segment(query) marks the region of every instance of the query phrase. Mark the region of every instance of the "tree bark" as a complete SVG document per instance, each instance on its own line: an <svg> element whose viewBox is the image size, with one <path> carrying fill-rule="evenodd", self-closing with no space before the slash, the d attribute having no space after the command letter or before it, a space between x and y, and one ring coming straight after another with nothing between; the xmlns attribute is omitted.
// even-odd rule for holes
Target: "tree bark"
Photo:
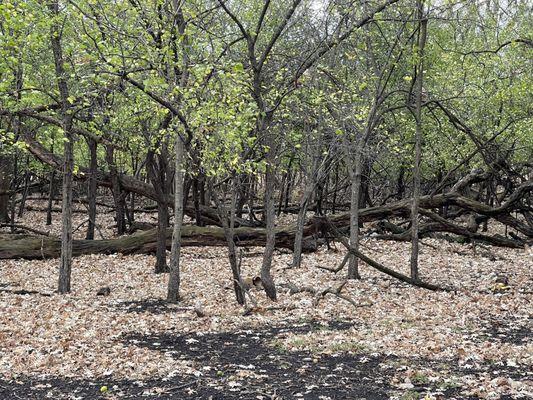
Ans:
<svg viewBox="0 0 533 400"><path fill-rule="evenodd" d="M237 211L237 175L233 173L231 184L231 206L229 210L226 209L223 203L218 200L218 196L214 193L213 199L214 199L222 221L224 235L226 240L228 251L228 257L232 273L234 290L238 304L245 305L246 301L241 278L241 266L237 258L237 250L235 240L235 218ZM210 184L211 193L214 191L212 184ZM229 220L229 224L225 221Z"/></svg>
<svg viewBox="0 0 533 400"><path fill-rule="evenodd" d="M169 222L169 215L167 206L163 204L159 203L158 206L158 224L157 228L158 236L156 254L155 273L164 273L169 272L166 257L166 233Z"/></svg>
<svg viewBox="0 0 533 400"><path fill-rule="evenodd" d="M361 137L356 140L356 145L354 165L354 171L351 171L351 190L350 213L350 238L349 243L350 247L358 252L359 246L359 204L361 184L361 162L363 142L362 137ZM360 279L358 264L358 257L356 257L355 253L350 253L348 264L348 268L347 279Z"/></svg>
<svg viewBox="0 0 533 400"><path fill-rule="evenodd" d="M120 235L124 234L126 232L125 215L125 206L123 190L121 184L117 167L114 158L114 148L111 146L106 146L106 160L109 168L111 181L111 187L114 201L115 205L115 216L117 227L117 234Z"/></svg>
<svg viewBox="0 0 533 400"><path fill-rule="evenodd" d="M62 28L59 19L59 6L58 1L52 1L48 4L52 14L53 21L50 33L51 46L53 51L56 79L60 95L61 106L62 128L64 132L64 153L63 174L62 197L62 223L60 268L59 272L58 293L66 293L70 292L71 284L72 248L73 244L72 227L72 191L74 162L73 149L72 116L70 112L69 92L68 88L66 71L64 69L64 61L61 42Z"/></svg>
<svg viewBox="0 0 533 400"><path fill-rule="evenodd" d="M175 143L175 167L174 190L174 219L172 240L169 277L167 295L167 301L176 303L179 299L180 277L180 264L181 242L181 238L183 218L183 201L184 179L184 148L183 141L178 132L176 132Z"/></svg>
<svg viewBox="0 0 533 400"><path fill-rule="evenodd" d="M413 173L413 197L411 215L411 250L410 267L411 279L416 281L419 280L418 258L419 249L418 226L418 217L420 197L420 171L422 138L422 102L423 80L423 62L424 50L427 34L427 18L424 17L423 0L417 0L417 12L419 24L419 32L417 48L417 57L415 94L416 98L415 113L416 126L415 133L415 155Z"/></svg>
<svg viewBox="0 0 533 400"><path fill-rule="evenodd" d="M308 186L302 197L296 223L296 231L294 244L293 255L292 268L296 268L300 267L301 263L302 255L302 243L304 236L304 232L305 222L309 199L311 198L314 186L314 183Z"/></svg>
<svg viewBox="0 0 533 400"><path fill-rule="evenodd" d="M49 175L50 182L49 183L49 189L47 205L46 212L46 225L48 226L52 224L52 217L53 201L55 193L55 187L54 183L55 179L55 170L52 170Z"/></svg>
<svg viewBox="0 0 533 400"><path fill-rule="evenodd" d="M450 193L431 196L420 196L420 207L426 209L421 211L437 222L428 225L422 232L448 232L469 237L495 245L516 248L524 248L524 242L509 239L499 236L490 236L470 232L464 227L438 220L438 215L428 213L424 210L436 209L444 205L453 205L498 219L502 215L507 215L516 203L533 189L533 182L529 182L519 187L501 207L494 208L467 198L455 193ZM157 245L157 228L133 235L120 237L116 239L87 241L88 240L74 240L73 255L78 255L99 253L106 254L119 252L124 254L139 253L155 253ZM40 237L8 234L0 236L0 259L18 258L37 259L58 257L60 253L61 240L51 237ZM226 246L227 242L223 229L218 227L183 226L181 246ZM367 222L395 217L408 217L410 214L412 199L407 199L390 205L361 209L359 216L361 222ZM266 230L261 228L235 227L234 241L237 246L264 246L266 241ZM293 249L296 227L281 227L275 230L275 246L279 248ZM311 220L304 228L303 250L309 252L317 250L317 243L313 237L317 233L315 224ZM350 225L350 212L330 217L329 221L337 230ZM166 248L170 248L172 231L165 230ZM399 240L407 240L408 236L403 235ZM532 231L527 237L533 237Z"/></svg>
<svg viewBox="0 0 533 400"><path fill-rule="evenodd" d="M274 152L272 140L270 140L270 144L267 156L266 179L264 200L266 227L266 241L263 258L261 272L261 278L263 286L268 297L272 300L276 300L277 296L276 289L271 273L271 268L273 257L273 253L275 246L275 218L274 189ZM272 132L267 132L267 135L272 135Z"/></svg>
<svg viewBox="0 0 533 400"><path fill-rule="evenodd" d="M0 222L5 223L9 221L9 215L10 183L11 169L10 156L1 153L2 149L0 147L0 214Z"/></svg>
<svg viewBox="0 0 533 400"><path fill-rule="evenodd" d="M90 159L88 187L87 202L88 200L88 216L89 220L87 228L86 239L89 240L93 240L94 236L96 221L96 216L97 210L96 203L97 187L96 174L98 166L97 163L97 141L88 138L87 142L90 154Z"/></svg>
<svg viewBox="0 0 533 400"><path fill-rule="evenodd" d="M88 254L110 254L114 253L133 254L154 254L158 246L158 228L112 239L98 240L74 240L73 255L78 256ZM14 234L0 234L0 259L22 258L27 259L40 259L57 258L60 254L61 242L60 238L34 236ZM200 227L188 225L183 225L181 236L181 246L227 246L227 242L223 227ZM254 228L241 227L235 228L234 241L236 246L264 246L266 241L266 233L264 228ZM290 227L276 230L276 248L293 249L295 229ZM311 236L313 227L309 227L309 238L303 241L303 249L307 252L317 251L317 243ZM170 250L172 242L172 229L166 229L164 247Z"/></svg>

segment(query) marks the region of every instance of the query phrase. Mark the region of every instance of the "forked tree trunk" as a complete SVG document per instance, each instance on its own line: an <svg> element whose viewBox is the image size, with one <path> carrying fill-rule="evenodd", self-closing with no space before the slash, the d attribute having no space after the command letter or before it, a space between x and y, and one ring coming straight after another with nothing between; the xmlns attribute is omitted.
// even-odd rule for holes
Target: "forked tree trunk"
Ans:
<svg viewBox="0 0 533 400"><path fill-rule="evenodd" d="M238 304L245 305L246 301L245 294L243 290L241 275L241 266L237 258L237 250L235 240L235 218L237 210L237 189L236 174L233 175L231 185L231 202L230 209L227 210L223 203L219 201L218 197L214 191L212 184L210 184L210 191L214 194L213 199L214 199L222 222L225 240L226 240L228 251L228 258L232 272L233 284L234 290Z"/></svg>

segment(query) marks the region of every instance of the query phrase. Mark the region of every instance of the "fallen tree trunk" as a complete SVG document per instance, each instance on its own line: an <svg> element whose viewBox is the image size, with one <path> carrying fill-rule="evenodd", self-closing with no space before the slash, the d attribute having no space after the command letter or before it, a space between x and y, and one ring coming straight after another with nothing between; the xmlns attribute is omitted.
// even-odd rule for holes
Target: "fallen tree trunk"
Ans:
<svg viewBox="0 0 533 400"><path fill-rule="evenodd" d="M430 211L445 205L453 205L468 211L495 219L530 238L533 237L533 227L511 216L511 212L523 197L533 189L533 181L528 181L517 189L500 207L494 208L454 192L431 196L421 196L420 201L421 213L435 221L425 225L428 233L433 231L448 232L499 246L514 247L523 247L525 241L478 234L445 219ZM150 253L156 250L156 230L151 230L134 235L106 240L89 241L85 240L74 240L74 255L101 253L105 254L114 253ZM60 242L57 238L7 235L0 235L0 259L13 258L43 258L58 257L60 249ZM222 227L205 227L185 226L182 241L182 246L225 246L226 242ZM360 210L359 218L362 223L394 217L408 217L410 213L410 198L385 206L372 207ZM317 249L317 237L327 237L331 227L325 226L321 218L312 218L304 228L304 237L303 250L309 252ZM236 244L240 246L262 246L265 242L265 230L261 228L239 227L235 233ZM293 249L296 227L281 227L276 230L276 247ZM348 213L329 217L327 224L337 229L341 229L349 225L350 215ZM202 212L210 216L204 220L214 223L219 221L216 210L205 207ZM135 185L150 186L133 178ZM170 247L170 231L167 231L167 247ZM404 239L400 233L395 239Z"/></svg>
<svg viewBox="0 0 533 400"><path fill-rule="evenodd" d="M157 229L150 230L113 239L97 240L73 240L73 257L87 254L105 254L120 253L124 254L143 253L155 253L157 243ZM17 258L32 259L43 259L60 257L61 241L55 237L34 236L15 234L0 234L0 259L13 259ZM218 227L183 226L181 246L226 246L226 241L223 229ZM235 229L235 241L238 246L265 246L265 230L261 228L248 228L243 227ZM294 229L279 229L276 233L276 247L292 249L294 240ZM318 243L311 237L304 238L303 250L307 252L316 251ZM167 229L167 248L170 249L172 233L171 229Z"/></svg>
<svg viewBox="0 0 533 400"><path fill-rule="evenodd" d="M524 241L518 240L510 239L500 235L495 235L493 236L470 232L465 228L458 225L449 223L445 224L431 222L419 226L419 237L424 238L431 237L433 233L452 233L476 241L481 242L495 246L515 248L524 248ZM411 230L409 229L401 233L381 234L372 237L376 239L389 240L407 242L411 240Z"/></svg>
<svg viewBox="0 0 533 400"><path fill-rule="evenodd" d="M508 226L529 237L533 237L533 228L521 221L511 216L511 211L513 211L519 200L533 190L533 181L530 180L519 187L517 189L501 207L494 208L464 196L456 192L451 192L433 196L429 195L420 197L420 208L427 209L437 209L444 206L456 206L462 209L495 219L503 224ZM407 199L384 206L372 207L360 210L360 221L367 222L394 217L402 217L406 218L410 216L410 209L411 199ZM337 228L348 226L350 218L349 212L344 214L334 215L330 217L330 222ZM462 233L450 231L452 233Z"/></svg>

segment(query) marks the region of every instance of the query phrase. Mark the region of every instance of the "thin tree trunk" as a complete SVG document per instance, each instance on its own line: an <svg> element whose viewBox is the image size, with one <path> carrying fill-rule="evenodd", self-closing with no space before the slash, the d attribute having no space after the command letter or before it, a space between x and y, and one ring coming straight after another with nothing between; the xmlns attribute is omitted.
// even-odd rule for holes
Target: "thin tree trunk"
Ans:
<svg viewBox="0 0 533 400"><path fill-rule="evenodd" d="M24 179L24 188L22 198L20 202L18 216L20 218L22 218L24 214L26 200L28 195L29 185L30 174L29 167L29 157L26 157L26 165L27 171L25 172Z"/></svg>
<svg viewBox="0 0 533 400"><path fill-rule="evenodd" d="M2 150L4 145L0 143L0 190L8 191L16 186L17 168L17 157L14 155L4 154ZM14 87L13 95L16 105L20 102L22 93L24 72L21 58L21 54L18 50L14 49L18 53L18 64L14 74ZM10 194L6 193L0 196L0 222L9 222L9 206ZM19 138L21 129L21 117L15 116L12 121L12 128L16 141ZM12 191L12 200L11 231L14 232L15 217L16 191ZM13 163L13 169L10 168Z"/></svg>
<svg viewBox="0 0 533 400"><path fill-rule="evenodd" d="M125 217L124 202L124 197L118 174L118 170L114 158L114 148L111 146L106 146L106 160L108 164L111 178L112 186L112 192L115 205L115 215L117 227L117 235L123 235L126 231Z"/></svg>
<svg viewBox="0 0 533 400"><path fill-rule="evenodd" d="M297 218L295 237L294 245L293 256L292 268L296 268L300 267L301 263L302 253L302 244L304 233L305 222L308 204L312 194L314 183L311 183L304 193L304 194L300 203L300 207Z"/></svg>
<svg viewBox="0 0 533 400"><path fill-rule="evenodd" d="M199 181L197 177L194 177L193 180L192 184L194 211L195 209L195 222L197 226L202 226L201 213L200 209L199 192Z"/></svg>
<svg viewBox="0 0 533 400"><path fill-rule="evenodd" d="M376 121L376 116L378 108L378 94L375 95L372 107L369 113L363 133L356 138L355 159L353 162L348 161L348 166L351 172L351 190L350 213L350 239L349 243L354 252L350 252L347 277L349 279L360 279L358 259L355 255L359 250L359 232L361 200L362 188L361 181L363 157L367 142L372 134Z"/></svg>
<svg viewBox="0 0 533 400"><path fill-rule="evenodd" d="M402 200L404 196L405 190L405 184L404 182L405 168L403 164L400 167L400 168L397 180L397 192L396 196L397 200Z"/></svg>
<svg viewBox="0 0 533 400"><path fill-rule="evenodd" d="M2 154L0 154L0 218L0 222L4 223L8 222L9 218L10 178L11 175L10 156Z"/></svg>
<svg viewBox="0 0 533 400"><path fill-rule="evenodd" d="M235 240L235 218L237 210L237 179L235 174L233 175L231 185L231 203L229 211L227 211L223 203L218 200L218 196L215 194L211 183L211 191L214 195L213 198L215 201L221 220L228 249L228 256L232 273L234 290L238 304L245 305L246 301L243 289L241 275L240 264L237 258L237 252ZM228 222L228 216L229 218L229 225Z"/></svg>
<svg viewBox="0 0 533 400"><path fill-rule="evenodd" d="M274 195L274 165L273 167L274 157L273 140L269 139L269 148L266 159L267 163L266 170L266 177L264 201L266 228L266 241L261 270L261 278L263 286L268 297L275 301L277 297L276 288L270 272L273 258L273 253L275 245L275 207L273 193ZM272 132L267 132L267 135L272 135Z"/></svg>
<svg viewBox="0 0 533 400"><path fill-rule="evenodd" d="M88 138L87 142L90 153L90 159L88 187L88 193L87 197L88 203L88 216L89 220L87 228L86 237L87 240L93 240L94 236L96 220L96 214L97 210L96 205L96 198L97 186L96 175L98 166L97 163L97 141Z"/></svg>
<svg viewBox="0 0 533 400"><path fill-rule="evenodd" d="M283 199L284 201L285 186L287 182L288 176L288 171L283 174L282 183L281 181L280 187L278 203L277 213L276 213L278 217L281 215L282 211Z"/></svg>
<svg viewBox="0 0 533 400"><path fill-rule="evenodd" d="M53 201L55 193L55 188L54 184L55 176L55 170L50 171L50 177L48 198L46 222L47 227L48 226L52 224L52 213Z"/></svg>
<svg viewBox="0 0 533 400"><path fill-rule="evenodd" d="M72 231L72 197L73 175L74 162L73 155L73 137L69 134L64 146L64 152L65 162L63 168L62 199L62 243L60 269L58 288L59 293L66 293L70 292L70 284L72 260L72 242L73 238ZM65 132L70 131L70 121L65 122ZM67 116L67 120L71 119Z"/></svg>
<svg viewBox="0 0 533 400"><path fill-rule="evenodd" d="M157 239L156 258L155 273L164 273L169 272L166 259L166 230L168 226L168 218L169 218L167 205L162 203L158 203L158 222L157 233L158 231Z"/></svg>
<svg viewBox="0 0 533 400"><path fill-rule="evenodd" d="M332 206L332 214L335 214L336 212L336 206L338 189L339 173L339 164L337 161L335 168L335 174L334 183L335 187L333 191Z"/></svg>
<svg viewBox="0 0 533 400"><path fill-rule="evenodd" d="M10 213L11 213L10 217L11 227L10 229L11 233L14 233L16 220L15 221L16 215L16 196L14 195L11 202L10 209ZM18 183L16 178L18 175L18 160L15 156L13 164L13 172L12 174L13 178L11 188L14 194L15 192L16 194L18 187Z"/></svg>
<svg viewBox="0 0 533 400"><path fill-rule="evenodd" d="M354 169L351 174L351 190L350 213L350 239L349 243L351 248L358 252L359 244L359 204L361 184L361 157L363 142L362 137L357 139L354 164ZM360 279L358 264L358 258L351 252L349 259L347 279Z"/></svg>
<svg viewBox="0 0 533 400"><path fill-rule="evenodd" d="M427 32L427 20L423 14L423 1L417 0L417 12L419 23L419 33L417 49L418 55L418 61L416 69L416 82L415 91L416 100L415 117L416 121L415 140L415 156L413 172L413 197L411 213L411 238L412 246L411 251L410 266L411 278L415 281L419 281L418 258L419 248L418 225L419 204L421 191L420 186L420 172L422 137L422 102L423 80L423 58Z"/></svg>
<svg viewBox="0 0 533 400"><path fill-rule="evenodd" d="M183 219L184 171L184 145L181 136L176 131L175 146L175 167L174 190L174 219L170 263L170 270L167 294L167 301L176 303L179 299L180 277L180 263L181 241L181 235ZM197 188L194 188L195 193Z"/></svg>
<svg viewBox="0 0 533 400"><path fill-rule="evenodd" d="M72 194L74 162L73 153L74 138L72 132L72 117L70 113L69 93L67 81L67 74L64 68L64 61L61 43L62 27L59 20L59 6L58 1L51 1L49 5L54 21L51 28L50 37L54 58L56 79L60 95L61 107L62 126L64 133L64 156L63 173L62 196L62 223L60 269L59 272L58 293L70 293L71 285L72 247L73 236L72 233Z"/></svg>
<svg viewBox="0 0 533 400"><path fill-rule="evenodd" d="M285 199L284 208L283 210L286 214L291 198L291 191L293 182L293 174L291 171L292 158L289 163L289 167L287 183L285 190Z"/></svg>

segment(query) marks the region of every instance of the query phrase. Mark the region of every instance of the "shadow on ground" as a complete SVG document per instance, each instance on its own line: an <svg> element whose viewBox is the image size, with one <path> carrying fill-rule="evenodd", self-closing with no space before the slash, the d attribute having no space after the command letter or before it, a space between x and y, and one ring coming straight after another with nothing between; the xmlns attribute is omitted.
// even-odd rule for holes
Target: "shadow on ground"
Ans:
<svg viewBox="0 0 533 400"><path fill-rule="evenodd" d="M108 398L131 399L331 399L386 399L398 391L389 385L398 365L428 366L435 363L418 359L409 360L366 354L317 355L307 352L289 352L276 345L278 339L290 332L302 334L321 329L344 330L353 326L352 322L336 321L325 326L315 322L268 327L258 330L246 330L222 333L177 335L169 333L154 335L130 334L122 339L125 345L142 347L166 353L170 357L195 363L201 375L177 375L170 377L139 382L126 380L92 381L61 379L8 382L0 380L0 399L93 399ZM410 399L421 398L426 391L436 389L428 383L421 383L410 390ZM442 391L444 398L452 398L460 392L460 387L446 389ZM100 394L102 384L110 388L107 394ZM478 372L469 370L469 374Z"/></svg>

